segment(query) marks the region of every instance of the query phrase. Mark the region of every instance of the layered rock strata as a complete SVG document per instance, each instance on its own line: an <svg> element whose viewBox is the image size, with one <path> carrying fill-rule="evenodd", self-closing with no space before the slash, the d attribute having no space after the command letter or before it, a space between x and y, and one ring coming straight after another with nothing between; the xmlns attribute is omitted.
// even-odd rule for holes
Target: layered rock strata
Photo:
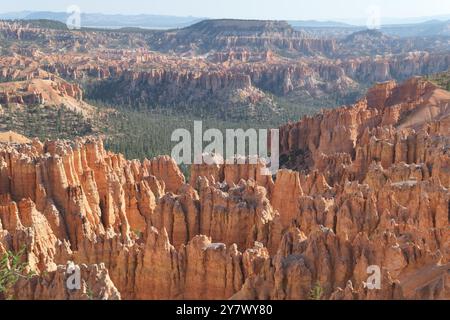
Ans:
<svg viewBox="0 0 450 320"><path fill-rule="evenodd" d="M26 299L85 298L93 276L99 273L103 275L94 298L164 299L449 299L450 242L449 235L450 194L449 111L450 93L416 78L401 85L391 82L377 85L356 105L325 112L282 127L280 144L284 166L275 177L261 176L258 164L193 165L189 185L173 160L167 156L143 161L128 161L122 156L105 151L101 139L85 138L74 141L34 141L29 144L1 144L0 153L0 252L25 250L24 260L36 276L28 283L20 283L16 289L18 297ZM83 267L84 292L67 293L62 284L64 268L68 261L92 267ZM380 271L378 290L372 290L368 284L373 268Z"/></svg>

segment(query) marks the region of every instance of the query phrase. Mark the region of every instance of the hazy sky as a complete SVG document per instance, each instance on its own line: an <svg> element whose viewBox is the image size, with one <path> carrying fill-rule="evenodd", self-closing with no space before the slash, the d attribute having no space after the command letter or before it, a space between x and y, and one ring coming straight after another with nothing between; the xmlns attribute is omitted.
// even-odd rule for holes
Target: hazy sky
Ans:
<svg viewBox="0 0 450 320"><path fill-rule="evenodd" d="M6 12L27 10L36 11L65 11L69 5L76 4L85 12L136 14L142 13L219 18L280 19L299 20L316 19L320 20L331 19L339 20L348 19L363 19L367 14L367 10L372 6L379 6L382 17L402 18L450 14L450 0L144 0L27 0L1 0L0 12Z"/></svg>

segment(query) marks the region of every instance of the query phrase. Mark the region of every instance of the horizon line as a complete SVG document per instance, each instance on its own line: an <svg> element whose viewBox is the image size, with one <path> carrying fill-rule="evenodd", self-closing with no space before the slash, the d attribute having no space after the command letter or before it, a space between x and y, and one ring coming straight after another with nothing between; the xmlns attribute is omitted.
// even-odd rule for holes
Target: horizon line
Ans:
<svg viewBox="0 0 450 320"><path fill-rule="evenodd" d="M355 22L362 19L356 17L348 18L324 18L292 19L268 18L251 18L221 17L182 15L170 14L148 13L116 13L108 12L110 13L87 11L81 11L81 14L95 14L107 16L127 16L131 17L144 16L156 16L180 18L190 18L206 20L227 20L272 21L284 21L288 22L292 21L299 22L320 22L324 23L329 22L340 23L358 27L363 25ZM415 24L424 23L436 20L444 22L446 21L450 21L450 12L436 15L401 17L381 17L382 20L400 20L396 23L389 22L381 25L406 24L401 20L424 20L420 22L410 22L407 24ZM64 11L40 10L20 10L18 11L14 11L0 12L0 15L23 13L61 13L68 14ZM20 18L15 20L21 20Z"/></svg>

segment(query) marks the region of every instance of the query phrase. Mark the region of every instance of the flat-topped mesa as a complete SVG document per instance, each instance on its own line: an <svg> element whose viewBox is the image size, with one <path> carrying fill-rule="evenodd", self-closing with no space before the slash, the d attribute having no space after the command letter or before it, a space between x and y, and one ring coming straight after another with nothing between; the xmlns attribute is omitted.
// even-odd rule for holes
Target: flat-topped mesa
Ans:
<svg viewBox="0 0 450 320"><path fill-rule="evenodd" d="M184 51L188 48L194 49L200 52L206 53L212 50L219 50L221 51L231 49L246 48L262 52L271 49L278 51L289 51L296 54L318 55L330 55L336 50L336 41L333 39L326 39L314 38L303 32L294 30L287 22L283 21L245 20L221 19L223 20L205 20L188 27L171 32L155 34L151 42L153 46L156 50L166 52L170 50L180 51Z"/></svg>
<svg viewBox="0 0 450 320"><path fill-rule="evenodd" d="M233 35L254 35L277 34L288 35L296 34L296 31L285 21L261 20L251 20L229 19L213 19L209 20L204 20L186 28L188 30L202 32L210 34Z"/></svg>

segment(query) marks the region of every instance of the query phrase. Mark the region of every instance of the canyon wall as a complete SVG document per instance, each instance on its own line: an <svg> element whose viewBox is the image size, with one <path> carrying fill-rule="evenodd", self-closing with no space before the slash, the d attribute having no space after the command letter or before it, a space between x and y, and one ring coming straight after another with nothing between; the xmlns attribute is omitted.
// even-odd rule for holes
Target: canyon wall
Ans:
<svg viewBox="0 0 450 320"><path fill-rule="evenodd" d="M16 290L17 299L86 298L94 287L93 298L164 299L309 299L314 288L322 288L322 299L449 299L450 242L448 233L450 212L449 93L427 82L414 78L401 85L391 82L377 85L357 104L322 113L282 127L280 145L285 163L275 177L261 176L260 165L192 165L191 179L187 182L171 157L160 157L140 162L127 160L123 156L106 151L99 138L85 138L72 141L34 141L29 144L2 144L0 150L0 252L25 250L24 258L30 271L36 272L29 283L20 283ZM84 289L74 295L66 292L62 284L67 274L64 269L69 260L83 266ZM368 266L379 266L381 273L381 290L368 290ZM93 287L92 279L100 273L102 280ZM48 281L55 284L49 290Z"/></svg>

